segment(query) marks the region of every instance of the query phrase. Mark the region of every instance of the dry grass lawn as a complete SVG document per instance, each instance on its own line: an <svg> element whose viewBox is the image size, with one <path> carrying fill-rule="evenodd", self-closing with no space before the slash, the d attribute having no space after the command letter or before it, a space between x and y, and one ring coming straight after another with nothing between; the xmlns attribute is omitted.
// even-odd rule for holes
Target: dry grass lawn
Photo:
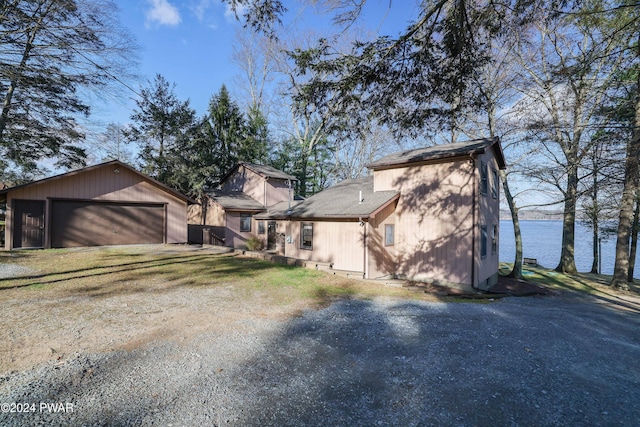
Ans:
<svg viewBox="0 0 640 427"><path fill-rule="evenodd" d="M0 263L18 265L29 271L18 277L0 279L0 303L3 313L0 319L0 372L24 368L49 360L58 360L63 363L66 356L78 352L97 352L138 347L157 340L189 341L201 333L216 333L235 328L241 332L242 325L255 316L282 319L299 314L301 310L325 305L337 298L371 298L383 296L432 300L447 298L368 282L347 279L308 269L289 267L238 256L218 254L210 250L183 246L160 245L127 247L0 252Z"/></svg>

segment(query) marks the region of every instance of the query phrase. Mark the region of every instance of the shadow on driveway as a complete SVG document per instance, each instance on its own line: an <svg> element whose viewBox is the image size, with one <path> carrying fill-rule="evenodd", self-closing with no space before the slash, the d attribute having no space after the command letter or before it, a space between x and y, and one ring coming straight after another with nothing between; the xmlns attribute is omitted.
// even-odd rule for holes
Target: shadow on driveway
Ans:
<svg viewBox="0 0 640 427"><path fill-rule="evenodd" d="M258 426L394 425L401 426L432 425L488 426L507 425L635 425L640 417L640 318L635 314L563 297L535 297L531 298L506 298L493 303L427 303L398 300L342 300L322 310L305 312L302 316L284 322L259 318L244 318L227 332L204 334L190 343L159 343L153 347L134 351L87 356L58 369L50 367L0 379L0 392L11 385L11 400L75 402L74 414L39 414L39 420L50 425L213 425ZM0 425L29 425L31 418L0 414Z"/></svg>

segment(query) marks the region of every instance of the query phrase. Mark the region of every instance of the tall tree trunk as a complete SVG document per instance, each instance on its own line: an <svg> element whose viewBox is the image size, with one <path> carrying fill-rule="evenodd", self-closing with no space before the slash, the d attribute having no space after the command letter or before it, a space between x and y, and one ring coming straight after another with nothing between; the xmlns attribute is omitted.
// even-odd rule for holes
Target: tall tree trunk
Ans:
<svg viewBox="0 0 640 427"><path fill-rule="evenodd" d="M519 279L522 278L522 272L523 250L521 230L519 222L518 209L515 204L515 201L510 191L506 174L504 170L500 170L500 177L505 195L511 214L513 224L515 244L515 257L512 270L508 276Z"/></svg>
<svg viewBox="0 0 640 427"><path fill-rule="evenodd" d="M593 260L592 262L591 273L596 274L601 270L601 266L599 264L599 253L600 249L599 242L599 220L598 215L599 211L598 192L599 194L598 181L598 169L597 154L598 150L596 146L593 152L592 162L593 170L593 188L591 196L593 204L587 218L592 221Z"/></svg>
<svg viewBox="0 0 640 427"><path fill-rule="evenodd" d="M625 289L629 288L627 282L629 275L629 246L634 204L637 195L640 146L640 72L637 76L636 94L634 118L634 127L632 137L628 143L627 148L625 164L625 174L623 192L620 207L616 246L616 254L613 277L610 285L618 288Z"/></svg>
<svg viewBox="0 0 640 427"><path fill-rule="evenodd" d="M559 264L556 268L556 271L564 273L573 274L577 273L575 262L574 244L575 242L575 224L578 183L578 160L571 157L575 156L569 155L567 157L569 168L567 178L567 189L565 195L563 222L563 231L561 257Z"/></svg>
<svg viewBox="0 0 640 427"><path fill-rule="evenodd" d="M599 224L596 218L593 223L592 232L593 232L592 236L593 246L593 258L591 270L591 273L596 274L599 272Z"/></svg>
<svg viewBox="0 0 640 427"><path fill-rule="evenodd" d="M300 167L299 186L299 192L300 196L305 197L307 196L307 172L308 166L309 154L305 148L301 149Z"/></svg>
<svg viewBox="0 0 640 427"><path fill-rule="evenodd" d="M627 282L633 282L633 281L637 249L638 234L640 210L640 200L636 198L634 215L631 233L631 245L629 259L629 264L628 275Z"/></svg>
<svg viewBox="0 0 640 427"><path fill-rule="evenodd" d="M36 20L35 16L39 14L41 9L39 7L32 18L35 22L34 26L26 33L27 39L24 50L22 53L21 61L16 71L7 88L3 103L2 109L0 115L0 141L2 141L7 124L9 115L12 105L12 99L15 91L24 75L27 63L30 58L32 50L34 46L35 39L40 29L44 17L41 14ZM45 12L46 14L51 6L49 6Z"/></svg>

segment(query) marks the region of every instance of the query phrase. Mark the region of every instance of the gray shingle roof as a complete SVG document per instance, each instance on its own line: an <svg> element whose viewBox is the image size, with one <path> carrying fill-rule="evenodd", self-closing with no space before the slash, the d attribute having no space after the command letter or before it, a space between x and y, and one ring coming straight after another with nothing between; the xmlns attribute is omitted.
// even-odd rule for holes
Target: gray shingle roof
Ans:
<svg viewBox="0 0 640 427"><path fill-rule="evenodd" d="M480 154L485 152L487 148L494 147L499 166L504 169L505 163L498 137L492 139L479 139L429 147L404 151L388 155L374 162L367 165L367 167L373 170L411 163L445 159L467 155Z"/></svg>
<svg viewBox="0 0 640 427"><path fill-rule="evenodd" d="M400 193L396 191L373 191L373 176L345 180L302 201L292 204L291 211L287 213L289 203L283 202L273 207L266 213L259 215L265 218L354 218L365 218L396 198ZM360 190L362 194L362 201L359 202Z"/></svg>
<svg viewBox="0 0 640 427"><path fill-rule="evenodd" d="M297 178L273 167L265 165L261 165L243 162L244 166L248 168L261 175L265 177L272 178L288 180L297 181Z"/></svg>
<svg viewBox="0 0 640 427"><path fill-rule="evenodd" d="M223 182L237 170L240 166L244 166L250 170L265 178L281 179L284 180L298 181L297 178L273 167L265 165L260 165L251 163L243 162L239 162L232 168L221 178L220 182Z"/></svg>
<svg viewBox="0 0 640 427"><path fill-rule="evenodd" d="M4 195L11 191L22 188L37 185L87 172L106 166L111 166L115 168L121 167L126 169L141 177L156 187L180 199L185 201L189 204L197 204L196 201L158 181L135 169L131 166L118 160L113 160L102 163L71 171L42 179L19 185L12 187L7 187L0 190L0 196Z"/></svg>
<svg viewBox="0 0 640 427"><path fill-rule="evenodd" d="M235 210L258 211L266 210L265 206L255 200L243 192L236 192L214 191L206 194L226 210Z"/></svg>

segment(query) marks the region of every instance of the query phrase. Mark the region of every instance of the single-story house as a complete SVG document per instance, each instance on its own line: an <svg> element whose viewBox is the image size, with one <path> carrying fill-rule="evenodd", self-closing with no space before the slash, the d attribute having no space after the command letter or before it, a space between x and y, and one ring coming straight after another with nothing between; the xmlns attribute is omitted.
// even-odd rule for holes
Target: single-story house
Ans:
<svg viewBox="0 0 640 427"><path fill-rule="evenodd" d="M505 161L499 140L495 138L468 141L400 152L382 158L368 165L372 175L364 178L344 181L298 203L282 202L254 216L258 223L265 222L283 236L284 246L280 253L289 257L329 264L333 269L354 272L364 278L404 278L466 288L487 289L498 280L499 205L499 170L505 168Z"/></svg>
<svg viewBox="0 0 640 427"><path fill-rule="evenodd" d="M187 243L187 206L195 202L180 193L116 160L17 186L0 190L0 202L6 202L6 211L5 249L30 248L51 248L132 244Z"/></svg>
<svg viewBox="0 0 640 427"><path fill-rule="evenodd" d="M293 199L293 190L292 183L298 179L293 176L285 173L270 166L239 162L220 180L219 189L207 193L201 204L188 206L188 219L190 231L190 241L194 243L202 243L202 230L206 229L210 233L209 242L218 242L230 247L243 248L247 239L254 235L271 236L265 239L265 246L272 250L276 245L274 229L268 229L264 227L264 222L259 223L254 219L255 215L265 211L281 202Z"/></svg>

